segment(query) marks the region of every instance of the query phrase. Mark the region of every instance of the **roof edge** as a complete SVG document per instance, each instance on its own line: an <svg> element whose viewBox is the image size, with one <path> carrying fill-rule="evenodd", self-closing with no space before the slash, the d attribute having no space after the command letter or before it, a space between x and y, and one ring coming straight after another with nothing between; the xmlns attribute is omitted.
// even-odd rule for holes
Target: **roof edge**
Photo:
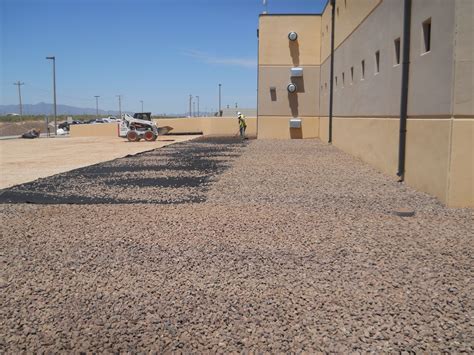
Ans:
<svg viewBox="0 0 474 355"><path fill-rule="evenodd" d="M322 16L322 13L274 13L270 14L259 14L259 17L274 16Z"/></svg>

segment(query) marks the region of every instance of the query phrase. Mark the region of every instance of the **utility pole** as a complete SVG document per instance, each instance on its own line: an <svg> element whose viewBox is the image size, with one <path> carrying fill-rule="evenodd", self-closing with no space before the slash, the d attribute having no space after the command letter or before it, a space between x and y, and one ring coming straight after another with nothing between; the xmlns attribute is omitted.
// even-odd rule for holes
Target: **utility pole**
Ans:
<svg viewBox="0 0 474 355"><path fill-rule="evenodd" d="M143 105L143 100L140 100L141 106L141 112L143 113L144 112Z"/></svg>
<svg viewBox="0 0 474 355"><path fill-rule="evenodd" d="M123 95L115 95L118 97L119 107L119 119L122 119L121 102L121 96Z"/></svg>
<svg viewBox="0 0 474 355"><path fill-rule="evenodd" d="M199 96L196 96L197 100L197 117L201 116L200 115L200 101Z"/></svg>
<svg viewBox="0 0 474 355"><path fill-rule="evenodd" d="M19 111L20 117L22 120L22 106L21 89L21 85L24 85L24 83L19 81L15 82L17 83L13 83L13 85L17 85L18 86L19 102Z"/></svg>
<svg viewBox="0 0 474 355"><path fill-rule="evenodd" d="M221 88L222 84L219 83L218 86L219 84L219 111L218 116L221 116Z"/></svg>
<svg viewBox="0 0 474 355"><path fill-rule="evenodd" d="M54 119L55 135L57 135L57 112L56 93L56 80L55 61L55 56L49 56L51 57L46 57L47 60L52 60L53 62L53 88L54 108Z"/></svg>
<svg viewBox="0 0 474 355"><path fill-rule="evenodd" d="M190 93L189 98L189 115L191 118L192 112L192 99L193 97Z"/></svg>
<svg viewBox="0 0 474 355"><path fill-rule="evenodd" d="M98 98L101 97L97 95L93 97L97 98L96 99L96 118L99 118L99 113L98 102Z"/></svg>
<svg viewBox="0 0 474 355"><path fill-rule="evenodd" d="M192 117L195 117L196 110L195 107L196 102L194 100L193 102L193 112Z"/></svg>

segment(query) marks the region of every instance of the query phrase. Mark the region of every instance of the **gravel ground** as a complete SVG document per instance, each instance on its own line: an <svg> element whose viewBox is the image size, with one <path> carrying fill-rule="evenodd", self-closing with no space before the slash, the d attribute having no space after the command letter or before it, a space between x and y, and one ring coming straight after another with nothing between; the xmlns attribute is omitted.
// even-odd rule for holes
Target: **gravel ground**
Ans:
<svg viewBox="0 0 474 355"><path fill-rule="evenodd" d="M0 282L0 351L91 351L228 352L233 351L306 352L393 351L473 353L473 256L472 210L445 208L435 199L401 184L334 148L312 140L235 142L223 140L200 140L173 146L185 157L188 153L223 161L224 165L217 169L200 170L196 174L206 179L206 183L183 192L178 187L172 201L150 196L157 204L132 204L128 195L122 197L119 185L108 186L108 199L117 188L116 200L126 199L127 203L39 204L1 204L0 211L2 219L0 245L2 268ZM157 167L170 156L155 152L141 154L140 160L128 163L149 173L147 166ZM100 184L86 177L81 182L85 196L92 196ZM391 212L398 207L413 208L417 214L410 218L397 217ZM167 194L167 186L147 186L149 195ZM181 176L171 169L154 176ZM198 200L186 200L180 193L199 196ZM154 159L141 159L149 153Z"/></svg>

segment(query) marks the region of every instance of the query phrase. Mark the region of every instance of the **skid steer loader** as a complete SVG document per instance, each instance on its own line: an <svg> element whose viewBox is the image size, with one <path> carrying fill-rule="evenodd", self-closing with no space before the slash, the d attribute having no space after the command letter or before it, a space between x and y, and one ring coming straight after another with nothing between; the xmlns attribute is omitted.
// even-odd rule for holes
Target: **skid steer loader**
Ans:
<svg viewBox="0 0 474 355"><path fill-rule="evenodd" d="M150 111L145 113L135 113L133 117L128 114L122 114L121 121L119 125L119 136L127 139L132 142L137 142L143 139L146 141L155 141L158 137L159 131L157 125L151 119L151 115Z"/></svg>

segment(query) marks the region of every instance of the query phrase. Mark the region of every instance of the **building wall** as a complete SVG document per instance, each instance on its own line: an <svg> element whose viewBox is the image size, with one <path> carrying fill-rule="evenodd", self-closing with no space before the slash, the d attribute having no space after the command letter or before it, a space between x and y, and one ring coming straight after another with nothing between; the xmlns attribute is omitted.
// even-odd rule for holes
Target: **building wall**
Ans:
<svg viewBox="0 0 474 355"><path fill-rule="evenodd" d="M337 5L338 11L336 11L337 28L335 32L335 49L359 27L359 26L371 13L382 0L337 0ZM322 14L322 25L321 34L322 38L321 47L321 62L323 62L330 56L331 19L331 7L328 3Z"/></svg>
<svg viewBox="0 0 474 355"><path fill-rule="evenodd" d="M455 20L454 51L455 58L454 69L454 117L472 117L474 112L474 57L474 2L471 0L455 0Z"/></svg>
<svg viewBox="0 0 474 355"><path fill-rule="evenodd" d="M296 139L319 138L319 117L301 117L301 128L289 128L288 117L274 116L260 116L258 122L258 139Z"/></svg>
<svg viewBox="0 0 474 355"><path fill-rule="evenodd" d="M259 26L258 111L258 138L296 139L301 138L317 137L317 125L319 118L320 46L321 15L261 15ZM290 129L289 122L291 118L302 118L301 129ZM303 77L292 78L290 70L294 67L303 67ZM297 93L288 93L287 87L290 82L297 84ZM298 34L298 41L290 41L287 34L292 31Z"/></svg>
<svg viewBox="0 0 474 355"><path fill-rule="evenodd" d="M320 39L321 15L261 15L259 19L259 65L266 66L273 66L287 65L295 66L316 65L320 65ZM298 40L293 42L288 40L288 33L292 31L298 32Z"/></svg>
<svg viewBox="0 0 474 355"><path fill-rule="evenodd" d="M334 71L334 115L339 116L368 117L398 117L400 104L401 80L401 66L394 63L393 46L394 39L401 37L402 31L403 8L401 1L385 1L373 8L366 5L366 12L371 9L371 13L344 42L335 48ZM321 114L327 116L329 108L330 76L330 61L328 57L323 63L321 69L321 84L323 88L321 98ZM339 16L346 19L349 24L355 21L349 19L352 15L352 7L348 6L344 14ZM380 52L379 67L379 72L376 72L375 55L376 51ZM330 37L325 37L323 43L330 44ZM336 18L336 34L339 30L339 23ZM362 61L364 61L364 76L362 72ZM353 16L360 17L360 13L356 12ZM375 2L367 2L367 4L375 4ZM353 8L357 8L356 4L352 4Z"/></svg>
<svg viewBox="0 0 474 355"><path fill-rule="evenodd" d="M412 4L409 87L405 183L435 196L448 205L457 207L474 206L473 185L473 86L473 2L468 0L445 1L441 0L413 0ZM352 13L348 2L348 13L341 13L336 19L335 76L338 80L334 93L333 144L373 165L382 171L394 176L397 170L401 81L401 66L396 63L395 40L399 37L402 45L403 1L387 0L376 2L366 0L358 2L368 14L358 26L348 26L363 15L356 9ZM320 138L324 141L328 140L329 61L324 50L330 46L330 24L329 34L322 37ZM425 54L423 36L423 22L431 18L431 49ZM323 15L323 32L330 15L330 5ZM376 73L375 51L379 51L379 72ZM365 60L365 74L363 80L361 73L361 60ZM343 0L338 0L339 7L343 6ZM400 47L400 58L404 55ZM350 72L353 66L353 80ZM352 32L346 28L355 28Z"/></svg>
<svg viewBox="0 0 474 355"><path fill-rule="evenodd" d="M448 205L457 207L474 206L473 187L474 79L474 17L472 0L412 0L410 51L410 63L405 178L406 183L435 196ZM388 174L395 176L398 166L401 83L401 61L403 57L403 0L338 0L336 12L334 94L333 144L367 162ZM261 16L259 46L258 138L286 138L319 136L323 141L328 141L328 121L331 21L331 6L327 5L321 17L313 16L313 26L309 16ZM296 65L304 66L304 91L293 97L286 92L290 68ZM288 128L288 117L304 116L303 126L309 131L297 134ZM291 30L304 34L296 50L286 37ZM320 51L310 47L318 41L317 35L306 35L306 31L317 31L317 18L320 18ZM424 33L427 22L431 25L430 47L427 51ZM315 130L313 122L319 122L319 128ZM277 88L276 92L269 91L272 86ZM305 42L306 38L312 38L312 43Z"/></svg>
<svg viewBox="0 0 474 355"><path fill-rule="evenodd" d="M413 0L412 5L410 63L409 93L408 110L409 116L425 116L429 117L444 116L451 118L453 111L453 99L452 94L454 75L453 76L454 61L453 63L455 21L454 10L455 1L437 0ZM424 53L422 23L431 18L431 51Z"/></svg>
<svg viewBox="0 0 474 355"><path fill-rule="evenodd" d="M453 122L451 140L452 141L450 155L450 166L448 174L448 188L447 205L454 207L459 207L474 206L474 126L474 115L466 119L455 119Z"/></svg>

